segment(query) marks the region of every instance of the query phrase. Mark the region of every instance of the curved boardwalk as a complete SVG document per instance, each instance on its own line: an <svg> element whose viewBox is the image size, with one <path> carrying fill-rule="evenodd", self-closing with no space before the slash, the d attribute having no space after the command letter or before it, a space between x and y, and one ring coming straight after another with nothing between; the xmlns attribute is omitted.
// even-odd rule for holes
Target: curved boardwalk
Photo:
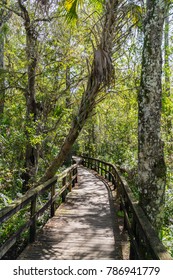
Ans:
<svg viewBox="0 0 173 280"><path fill-rule="evenodd" d="M66 202L61 205L56 212L55 216L48 221L34 243L28 246L17 259L50 259L63 260L70 259L74 260L91 259L122 259L122 242L119 229L118 218L116 215L115 207L116 207L114 199L111 197L111 193L103 182L93 174L94 173L83 168L78 168L78 183L68 195L66 198Z"/></svg>

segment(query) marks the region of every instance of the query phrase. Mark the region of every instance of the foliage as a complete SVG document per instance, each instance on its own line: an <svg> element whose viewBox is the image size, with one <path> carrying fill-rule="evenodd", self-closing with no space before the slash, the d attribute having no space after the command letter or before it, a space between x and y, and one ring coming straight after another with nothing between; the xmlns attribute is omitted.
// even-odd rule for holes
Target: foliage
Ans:
<svg viewBox="0 0 173 280"><path fill-rule="evenodd" d="M19 13L18 0L10 0L0 4L1 12L0 16L4 15L4 23L0 31L0 36L4 41L4 60L5 68L0 70L0 91L5 90L5 105L0 124L0 208L9 204L17 197L21 195L24 181L23 174L26 170L25 161L28 138L31 147L38 151L37 171L33 181L37 181L44 173L46 168L59 151L69 130L73 117L78 111L82 95L86 88L88 77L91 72L94 53L100 39L103 22L103 11L105 0L71 0L61 1L52 0L50 5L37 5L36 1L22 1L29 13L34 35L36 39L37 63L35 81L35 98L37 110L37 117L35 123L32 116L27 120L27 106L26 95L28 91L28 78L27 74L29 62L27 58L26 45L26 33L23 19ZM120 15L120 21L113 48L112 62L114 67L114 83L109 87L101 89L96 101L97 105L91 117L87 122L73 147L73 152L77 154L84 153L116 164L122 169L133 171L137 169L138 137L137 133L138 119L138 108L137 103L140 81L142 48L143 40L142 25L144 8L140 5L140 1L126 1L129 5L124 5ZM172 88L169 97L164 90L162 102L162 138L165 143L165 159L167 167L167 183L165 217L162 232L162 239L171 252L173 236L173 203L173 160L172 156L173 142L173 111ZM2 239L8 237L10 232L16 230L18 226L22 225L26 217L22 213L3 228ZM170 56L170 67L165 64L163 70L163 88L165 91L164 73L172 77L172 57L173 49L171 43L168 52ZM74 19L76 24L69 25L69 20ZM172 37L172 21L170 30ZM119 40L123 40L123 44L119 44Z"/></svg>
<svg viewBox="0 0 173 280"><path fill-rule="evenodd" d="M9 237L15 233L23 226L24 226L27 220L27 214L26 209L22 209L20 212L13 216L5 223L0 227L0 244L1 244L5 243L6 239L7 241Z"/></svg>
<svg viewBox="0 0 173 280"><path fill-rule="evenodd" d="M85 0L65 0L65 7L67 11L67 17L70 21L73 20L78 19L78 10L82 5L83 7L84 1ZM97 11L100 11L103 7L104 0L88 0L87 2L92 5L94 6Z"/></svg>

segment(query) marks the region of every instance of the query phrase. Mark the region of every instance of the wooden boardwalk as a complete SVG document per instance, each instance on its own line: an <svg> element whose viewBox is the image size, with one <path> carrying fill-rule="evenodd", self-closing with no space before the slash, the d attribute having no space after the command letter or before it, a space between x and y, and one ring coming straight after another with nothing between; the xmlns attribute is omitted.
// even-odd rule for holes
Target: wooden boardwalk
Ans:
<svg viewBox="0 0 173 280"><path fill-rule="evenodd" d="M103 182L89 170L79 167L78 170L78 184L73 188L72 192L67 195L66 200L58 209L54 217L50 219L38 236L36 241L28 246L21 254L18 259L43 260L48 259L61 260L72 259L70 260L94 259L98 260L103 259L123 259L123 245L127 243L123 241L120 232L121 227L119 224L119 220L116 214L116 209L115 199L112 198L111 193Z"/></svg>

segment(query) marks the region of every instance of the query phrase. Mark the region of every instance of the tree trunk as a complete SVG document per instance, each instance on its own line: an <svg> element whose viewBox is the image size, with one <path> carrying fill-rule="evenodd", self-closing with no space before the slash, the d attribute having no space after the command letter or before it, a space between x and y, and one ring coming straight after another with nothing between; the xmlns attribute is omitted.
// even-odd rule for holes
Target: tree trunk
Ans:
<svg viewBox="0 0 173 280"><path fill-rule="evenodd" d="M170 76L171 78L170 59L170 55L169 36L170 30L169 13L169 9L167 9L166 14L165 22L164 39L164 79L165 77L164 85L163 90L164 88L164 96L165 98L169 98L171 93L171 83ZM169 143L168 146L167 150L169 155L171 155L173 146L172 132L172 120L171 116L172 104L166 106L165 123L165 134L166 138L165 140Z"/></svg>
<svg viewBox="0 0 173 280"><path fill-rule="evenodd" d="M71 83L70 74L70 68L68 65L66 68L66 95L67 93L66 102L66 108L69 109L71 108L71 91L70 87Z"/></svg>
<svg viewBox="0 0 173 280"><path fill-rule="evenodd" d="M22 3L21 0L18 0L19 6L21 10L24 22L26 34L26 55L28 63L27 71L28 79L28 86L26 90L25 96L26 100L26 128L25 132L27 141L26 146L25 162L25 166L26 172L22 176L24 183L24 191L26 191L29 180L34 177L37 171L38 161L38 149L32 145L30 139L31 138L30 134L33 133L28 130L33 130L37 117L37 106L35 98L35 82L37 62L37 38L34 27L32 25L29 14L26 8Z"/></svg>
<svg viewBox="0 0 173 280"><path fill-rule="evenodd" d="M26 49L28 64L28 90L26 93L26 102L27 106L26 119L26 123L27 127L26 132L27 141L26 150L25 162L27 173L29 174L29 178L35 176L37 170L38 160L38 155L37 148L33 147L33 146L30 142L30 134L28 131L28 127L31 127L33 130L33 126L35 126L35 123L37 119L37 107L35 97L35 84L36 70L37 64L36 39L32 33L30 22L25 21L26 35Z"/></svg>
<svg viewBox="0 0 173 280"><path fill-rule="evenodd" d="M164 206L165 185L166 177L166 169L164 159L163 142L162 142L160 133L161 127L161 111L162 89L161 81L162 69L162 56L161 49L163 28L165 12L166 1L162 0L157 1L147 0L147 10L146 19L144 25L144 39L143 54L140 90L138 98L139 113L138 134L138 168L139 180L140 204L156 229L159 230L162 223L162 219Z"/></svg>
<svg viewBox="0 0 173 280"><path fill-rule="evenodd" d="M3 115L4 109L5 99L4 78L3 69L4 71L4 37L2 33L2 22L0 22L0 122L1 122Z"/></svg>
<svg viewBox="0 0 173 280"><path fill-rule="evenodd" d="M5 82L4 65L4 33L3 29L4 25L9 19L11 17L12 13L11 11L7 11L3 8L0 8L0 124L3 117L4 112L5 100Z"/></svg>
<svg viewBox="0 0 173 280"><path fill-rule="evenodd" d="M69 133L66 138L63 144L59 153L52 162L48 168L45 174L41 179L40 182L45 181L54 176L58 169L63 163L66 158L83 127L86 121L90 116L95 105L95 101L98 93L102 86L108 85L111 81L113 74L113 68L111 59L113 42L114 32L116 28L117 10L119 5L119 1L115 0L108 0L106 6L105 21L103 25L103 29L101 38L100 43L94 53L94 57L92 65L91 72L88 78L87 86L86 90L83 94L78 114L74 117Z"/></svg>
<svg viewBox="0 0 173 280"><path fill-rule="evenodd" d="M165 56L164 58L165 62L164 60L165 66L164 64L165 70L164 72L165 76L165 91L168 97L169 95L170 97L170 73L169 56L170 56L169 53L170 52L169 47L169 28L170 30L169 25L169 10L168 8L167 13L165 20L165 24L164 39L164 53L165 51L164 56Z"/></svg>

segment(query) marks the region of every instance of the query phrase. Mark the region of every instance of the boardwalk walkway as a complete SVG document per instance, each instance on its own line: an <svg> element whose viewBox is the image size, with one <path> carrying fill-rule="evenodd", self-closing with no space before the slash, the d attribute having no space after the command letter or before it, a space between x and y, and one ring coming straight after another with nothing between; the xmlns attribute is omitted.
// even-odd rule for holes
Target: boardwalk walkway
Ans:
<svg viewBox="0 0 173 280"><path fill-rule="evenodd" d="M38 236L36 241L28 246L21 254L18 259L39 259L37 260L50 259L63 260L70 259L74 260L91 259L122 259L122 237L120 234L120 229L115 209L116 206L106 185L91 172L86 169L79 167L78 170L78 183L72 191L66 198L66 202L59 207L54 217L50 219Z"/></svg>

